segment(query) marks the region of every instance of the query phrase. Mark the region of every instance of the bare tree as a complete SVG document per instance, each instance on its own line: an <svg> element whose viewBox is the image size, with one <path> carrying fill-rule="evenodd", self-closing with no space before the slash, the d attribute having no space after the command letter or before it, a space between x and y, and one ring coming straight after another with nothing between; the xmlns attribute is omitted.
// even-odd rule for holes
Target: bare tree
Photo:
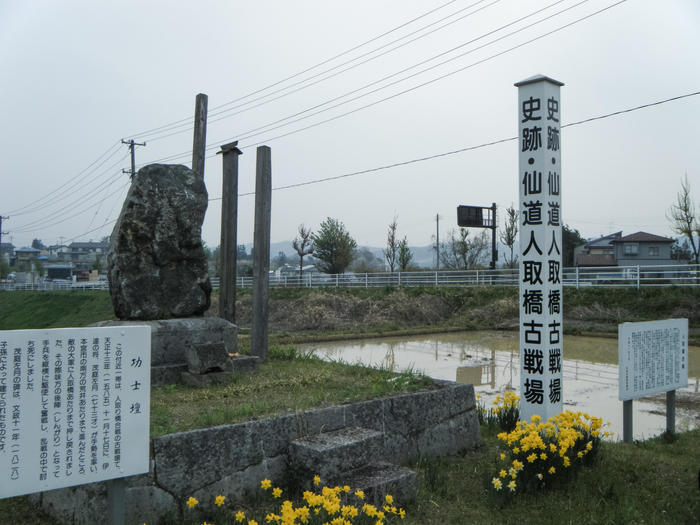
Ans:
<svg viewBox="0 0 700 525"><path fill-rule="evenodd" d="M312 232L310 228L305 228L304 224L300 224L298 231L298 236L293 241L293 247L298 254L300 259L299 266L299 274L301 278L303 268L303 259L305 255L311 255L314 250L314 243L312 237Z"/></svg>
<svg viewBox="0 0 700 525"><path fill-rule="evenodd" d="M499 234L500 241L510 249L510 257L505 257L505 263L508 268L514 268L518 257L514 253L514 245L518 238L519 222L519 213L512 205L506 209L506 216L504 228Z"/></svg>
<svg viewBox="0 0 700 525"><path fill-rule="evenodd" d="M447 241L440 243L440 262L444 268L458 270L471 269L481 262L488 249L490 242L486 231L482 231L480 235L472 238L469 237L469 231L465 228L460 228L458 235L454 229L449 231Z"/></svg>
<svg viewBox="0 0 700 525"><path fill-rule="evenodd" d="M690 185L687 175L681 181L681 190L677 195L677 202L671 206L669 219L672 223L672 229L677 233L686 236L690 242L693 256L696 264L699 264L700 239L696 245L695 236L700 236L700 223L697 218L695 204L690 195Z"/></svg>
<svg viewBox="0 0 700 525"><path fill-rule="evenodd" d="M406 235L404 237L398 244L398 253L397 257L398 267L399 271L406 271L410 264L413 259L413 255L408 247Z"/></svg>
<svg viewBox="0 0 700 525"><path fill-rule="evenodd" d="M393 221L389 224L387 234L387 247L383 252L389 267L390 272L393 273L395 269L398 249L398 243L396 239L397 221L397 217L394 215Z"/></svg>

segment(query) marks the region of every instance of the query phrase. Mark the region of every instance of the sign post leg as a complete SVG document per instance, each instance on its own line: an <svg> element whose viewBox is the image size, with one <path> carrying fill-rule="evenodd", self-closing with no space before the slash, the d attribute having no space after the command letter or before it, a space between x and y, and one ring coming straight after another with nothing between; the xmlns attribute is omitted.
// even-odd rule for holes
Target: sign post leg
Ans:
<svg viewBox="0 0 700 525"><path fill-rule="evenodd" d="M633 400L627 400L623 402L623 441L627 443L632 443L633 439Z"/></svg>
<svg viewBox="0 0 700 525"><path fill-rule="evenodd" d="M125 525L125 496L126 478L117 478L107 481L109 522L110 525Z"/></svg>
<svg viewBox="0 0 700 525"><path fill-rule="evenodd" d="M667 433L671 435L675 434L675 404L676 393L675 389L670 391L666 392L666 427Z"/></svg>

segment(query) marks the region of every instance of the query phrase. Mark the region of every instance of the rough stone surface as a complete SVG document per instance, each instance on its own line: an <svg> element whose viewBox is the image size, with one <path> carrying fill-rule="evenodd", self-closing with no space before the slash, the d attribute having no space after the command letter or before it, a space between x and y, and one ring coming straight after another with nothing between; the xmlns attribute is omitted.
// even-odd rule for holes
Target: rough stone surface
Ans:
<svg viewBox="0 0 700 525"><path fill-rule="evenodd" d="M185 364L178 364L174 365L159 365L151 367L151 386L177 384L181 379L181 374L187 371L187 368Z"/></svg>
<svg viewBox="0 0 700 525"><path fill-rule="evenodd" d="M249 375L254 373L258 370L260 362L260 358L257 356L236 356L231 359L231 363L234 373L247 374Z"/></svg>
<svg viewBox="0 0 700 525"><path fill-rule="evenodd" d="M218 494L243 502L247 493L258 488L261 479L281 480L293 473L290 467L292 442L305 438L313 442L312 436L321 432L329 433L354 427L373 429L376 433L361 431L375 437L381 432L381 439L377 440L382 460L395 463L470 450L480 446L481 438L472 385L442 382L432 390L257 420L161 436L151 439L151 462L149 474L130 477L127 482L127 497L143 501L145 512L154 512L146 523L155 523L173 511L173 500L178 508L175 522L182 517L183 503L191 494L201 501L210 501ZM45 510L68 525L101 523L104 519L106 508L106 491L103 482L43 493L31 498L40 503ZM381 465L376 462L372 465L342 473L337 481L362 489L374 499L391 492L400 506L415 497L415 473L392 465Z"/></svg>
<svg viewBox="0 0 700 525"><path fill-rule="evenodd" d="M387 463L380 463L358 469L342 477L343 479L333 480L334 483L347 484L354 489L362 490L365 494L365 500L381 508L385 503L383 498L387 494L391 494L397 507L402 506L415 500L417 495L417 476L415 472L409 469Z"/></svg>
<svg viewBox="0 0 700 525"><path fill-rule="evenodd" d="M294 432L293 415L262 420L195 430L158 437L153 440L158 485L181 498L185 497L202 487L212 484L235 471L243 470L260 463L266 458L286 455L289 444L296 436Z"/></svg>
<svg viewBox="0 0 700 525"><path fill-rule="evenodd" d="M213 342L215 343L193 344L185 348L185 354L188 372L192 374L205 374L213 372L228 372L232 372L232 364L226 346L223 342Z"/></svg>
<svg viewBox="0 0 700 525"><path fill-rule="evenodd" d="M300 472L306 473L309 480L315 474L326 480L338 478L340 473L379 461L383 452L384 438L383 433L373 430L351 427L331 432L314 435L293 441L290 445L289 452L289 461L293 468Z"/></svg>
<svg viewBox="0 0 700 525"><path fill-rule="evenodd" d="M227 353L235 353L237 349L237 326L219 317L194 317L190 318L144 321L102 321L93 326L115 326L146 325L151 327L151 366L170 365L186 365L187 361L186 354L187 349L196 345L207 345L223 343Z"/></svg>
<svg viewBox="0 0 700 525"><path fill-rule="evenodd" d="M139 487L128 488L125 490L126 512L126 524L157 523L165 515L170 515L172 518L178 516L178 504L174 497L163 490L155 486L143 486Z"/></svg>
<svg viewBox="0 0 700 525"><path fill-rule="evenodd" d="M200 501L213 501L217 495L226 495L227 501L234 503L250 503L250 494L259 494L261 480L265 479L276 480L282 480L286 474L288 466L286 454L265 459L260 463L249 467L240 471L236 471L201 489L193 492L193 496Z"/></svg>
<svg viewBox="0 0 700 525"><path fill-rule="evenodd" d="M208 195L202 178L185 166L154 164L140 169L133 180L111 237L107 263L110 293L117 318L146 320L175 318L201 315L209 308L211 287L206 259L201 238L201 228L208 201Z"/></svg>
<svg viewBox="0 0 700 525"><path fill-rule="evenodd" d="M96 521L96 517L103 517L107 515L107 494L106 483L95 483L70 488L47 491L40 494L41 505L43 510L56 518L60 522L72 525L93 525Z"/></svg>

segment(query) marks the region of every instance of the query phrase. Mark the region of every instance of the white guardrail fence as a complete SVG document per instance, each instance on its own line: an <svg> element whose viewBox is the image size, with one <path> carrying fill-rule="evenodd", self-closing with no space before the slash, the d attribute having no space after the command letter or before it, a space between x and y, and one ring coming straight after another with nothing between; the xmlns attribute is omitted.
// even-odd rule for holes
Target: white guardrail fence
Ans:
<svg viewBox="0 0 700 525"><path fill-rule="evenodd" d="M518 269L496 269L494 270L435 271L328 274L318 273L278 275L270 273L270 287L321 287L446 286L485 286L489 285L510 286L518 286ZM680 265L634 266L585 268L577 267L563 269L563 285L579 288L609 286L641 288L655 286L700 286L700 265ZM68 283L46 282L23 284L8 282L0 282L0 290L103 290L108 289L107 281ZM253 277L237 277L237 287L252 287ZM213 289L219 288L219 278L211 278Z"/></svg>

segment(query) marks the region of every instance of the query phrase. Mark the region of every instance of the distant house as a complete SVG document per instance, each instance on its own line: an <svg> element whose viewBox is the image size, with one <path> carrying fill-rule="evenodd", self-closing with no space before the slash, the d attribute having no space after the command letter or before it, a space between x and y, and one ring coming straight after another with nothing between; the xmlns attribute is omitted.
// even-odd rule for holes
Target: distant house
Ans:
<svg viewBox="0 0 700 525"><path fill-rule="evenodd" d="M109 242L96 242L91 241L87 242L73 242L68 246L70 255L70 259L74 267L79 271L84 272L90 270L99 256L104 263L109 246Z"/></svg>
<svg viewBox="0 0 700 525"><path fill-rule="evenodd" d="M579 253L575 253L575 265L582 267L595 267L616 266L615 248L613 241L622 237L622 232L620 231L591 240L581 247Z"/></svg>
<svg viewBox="0 0 700 525"><path fill-rule="evenodd" d="M15 250L15 260L17 265L28 262L38 258L41 254L41 251L37 249L29 247L23 247Z"/></svg>
<svg viewBox="0 0 700 525"><path fill-rule="evenodd" d="M677 264L679 261L671 259L671 247L676 240L644 232L637 232L635 233L617 238L611 241L614 247L614 253L618 266L655 265L668 265Z"/></svg>
<svg viewBox="0 0 700 525"><path fill-rule="evenodd" d="M69 247L61 244L52 245L47 248L49 258L63 260L70 258L70 254L71 252Z"/></svg>
<svg viewBox="0 0 700 525"><path fill-rule="evenodd" d="M281 266L274 272L277 277L292 276L299 276L299 265L291 265L286 263ZM315 265L311 264L312 265L304 265L302 268L302 274L305 275L314 274L318 274L319 272Z"/></svg>

